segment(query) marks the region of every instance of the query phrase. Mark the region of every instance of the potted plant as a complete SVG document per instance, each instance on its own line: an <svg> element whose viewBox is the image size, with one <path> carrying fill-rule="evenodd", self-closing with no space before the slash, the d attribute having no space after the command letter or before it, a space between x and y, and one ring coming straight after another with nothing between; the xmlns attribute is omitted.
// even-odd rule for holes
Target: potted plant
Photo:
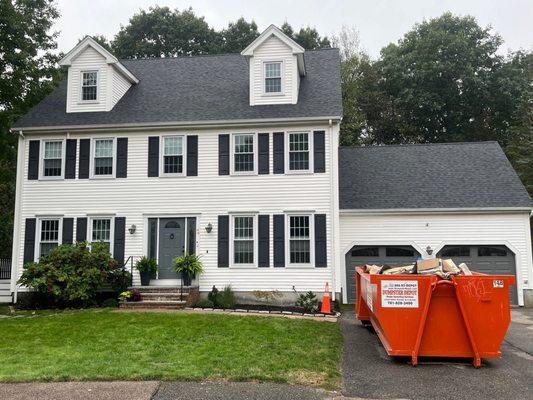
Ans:
<svg viewBox="0 0 533 400"><path fill-rule="evenodd" d="M185 254L182 256L176 257L173 261L173 268L177 273L181 273L182 278L184 286L191 286L192 279L198 274L203 273L203 265L199 257L195 254Z"/></svg>
<svg viewBox="0 0 533 400"><path fill-rule="evenodd" d="M157 270L157 263L155 259L144 256L136 262L136 269L140 272L141 284L143 286L149 286L150 280L154 277Z"/></svg>

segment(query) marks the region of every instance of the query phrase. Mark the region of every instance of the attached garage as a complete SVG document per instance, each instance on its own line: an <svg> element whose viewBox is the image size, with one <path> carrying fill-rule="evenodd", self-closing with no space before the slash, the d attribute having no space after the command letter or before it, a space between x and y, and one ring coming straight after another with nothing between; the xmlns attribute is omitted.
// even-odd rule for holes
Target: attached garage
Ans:
<svg viewBox="0 0 533 400"><path fill-rule="evenodd" d="M455 245L451 246L445 246L436 256L446 258L452 258L456 264L465 262L471 270L478 272L490 274L504 274L516 276L516 262L514 253L505 246L487 245L476 246L460 245ZM510 292L511 304L518 304L518 299L516 286L509 288Z"/></svg>
<svg viewBox="0 0 533 400"><path fill-rule="evenodd" d="M533 202L499 145L495 142L437 144L349 147L341 147L339 151L339 208L340 266L336 280L336 288L343 291L342 300L347 303L354 300L353 266L360 264L372 263L393 264L409 263L420 254L424 257L432 256L449 257L458 262L466 262L473 270L493 274L510 274L516 276L516 286L510 294L513 304L533 305L533 258L531 244L530 217L533 210ZM398 249L405 249L405 253L400 254Z"/></svg>
<svg viewBox="0 0 533 400"><path fill-rule="evenodd" d="M421 254L411 246L354 246L346 255L346 265L347 289L348 303L355 303L355 281L354 277L355 271L355 267L367 264L390 265L404 265L413 263Z"/></svg>

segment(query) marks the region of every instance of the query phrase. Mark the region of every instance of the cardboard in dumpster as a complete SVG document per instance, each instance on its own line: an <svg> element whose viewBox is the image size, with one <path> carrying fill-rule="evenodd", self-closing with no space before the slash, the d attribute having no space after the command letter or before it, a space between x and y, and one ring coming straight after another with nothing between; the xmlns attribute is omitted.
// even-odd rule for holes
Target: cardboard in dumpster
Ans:
<svg viewBox="0 0 533 400"><path fill-rule="evenodd" d="M419 260L418 260L416 265L417 267L417 271L420 273L427 270L431 270L437 268L439 268L440 264L440 260L436 258L431 259Z"/></svg>
<svg viewBox="0 0 533 400"><path fill-rule="evenodd" d="M443 259L442 262L442 268L445 273L455 274L459 274L461 271L456 265L453 261L452 259Z"/></svg>
<svg viewBox="0 0 533 400"><path fill-rule="evenodd" d="M416 265L412 264L410 265L395 267L393 267L382 271L382 274L386 275L403 274L410 274L414 273L414 268L415 266Z"/></svg>

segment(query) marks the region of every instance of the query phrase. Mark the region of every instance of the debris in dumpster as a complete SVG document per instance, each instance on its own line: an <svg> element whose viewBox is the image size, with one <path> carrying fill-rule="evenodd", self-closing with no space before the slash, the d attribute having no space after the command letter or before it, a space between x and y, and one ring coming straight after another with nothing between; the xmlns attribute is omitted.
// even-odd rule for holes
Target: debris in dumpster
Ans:
<svg viewBox="0 0 533 400"><path fill-rule="evenodd" d="M415 272L415 264L403 266L395 267L391 267L387 269L383 269L381 273L385 275L402 274L411 274Z"/></svg>
<svg viewBox="0 0 533 400"><path fill-rule="evenodd" d="M436 275L443 279L448 280L454 275L462 274L468 276L472 276L472 273L466 264L462 262L458 267L452 259L430 258L432 259L419 259L416 263L402 266L397 266L369 264L362 266L363 272L373 275L398 275L407 274L430 275Z"/></svg>
<svg viewBox="0 0 533 400"><path fill-rule="evenodd" d="M472 273L468 267L465 263L460 263L458 267L464 275L469 276L473 275L472 274Z"/></svg>
<svg viewBox="0 0 533 400"><path fill-rule="evenodd" d="M444 272L446 273L455 274L459 274L461 271L456 265L453 261L452 259L443 259L442 262L442 267Z"/></svg>

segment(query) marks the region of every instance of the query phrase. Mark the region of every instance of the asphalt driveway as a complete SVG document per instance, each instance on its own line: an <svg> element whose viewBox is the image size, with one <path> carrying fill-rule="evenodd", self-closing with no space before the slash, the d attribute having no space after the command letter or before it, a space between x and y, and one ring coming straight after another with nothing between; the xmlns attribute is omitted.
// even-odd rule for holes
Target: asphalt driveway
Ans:
<svg viewBox="0 0 533 400"><path fill-rule="evenodd" d="M488 399L533 399L533 309L513 309L512 314L513 322L501 348L503 358L489 361L483 360L483 368L475 369L468 361L444 362L437 360L422 360L419 366L415 368L409 365L409 359L401 359L388 357L375 333L370 329L362 326L352 313L345 313L341 321L344 339L343 364L344 389L343 394L348 397L379 399Z"/></svg>

